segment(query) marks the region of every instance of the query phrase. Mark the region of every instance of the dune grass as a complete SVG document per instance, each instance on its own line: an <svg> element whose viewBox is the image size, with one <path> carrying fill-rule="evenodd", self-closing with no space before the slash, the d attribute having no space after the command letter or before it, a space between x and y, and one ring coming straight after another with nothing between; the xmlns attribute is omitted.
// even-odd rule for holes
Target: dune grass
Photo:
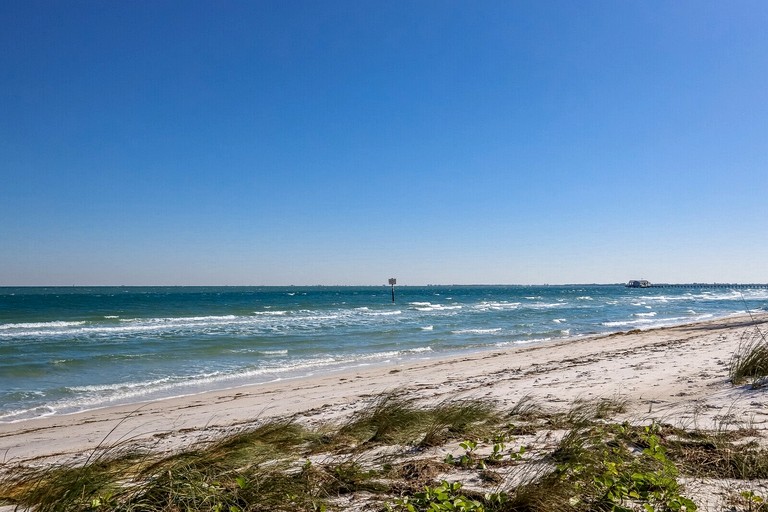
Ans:
<svg viewBox="0 0 768 512"><path fill-rule="evenodd" d="M756 326L743 333L739 346L733 355L729 367L729 376L733 384L738 385L747 382L751 382L753 388L758 388L765 384L766 378L768 378L768 342L764 333Z"/></svg>
<svg viewBox="0 0 768 512"><path fill-rule="evenodd" d="M99 510L148 511L212 510L217 511L309 511L343 509L338 499L346 495L368 495L380 510L479 510L496 511L601 510L636 502L651 504L655 510L670 510L678 502L695 509L678 491L675 467L663 454L656 432L605 422L606 413L623 407L617 401L578 402L568 413L549 413L529 403L516 408L515 414L504 414L492 403L475 400L445 401L431 407L420 407L414 402L392 393L380 396L341 426L310 429L289 420L270 421L197 448L162 457L108 450L79 467L22 468L6 474L0 485L0 500L42 512ZM512 418L526 417L533 432L555 425L569 429L554 448L530 455L514 442ZM413 457L416 452L459 443L468 456L449 464L436 458ZM473 475L494 487L493 492L484 493L438 479L451 473L458 479ZM404 446L400 453L383 461L367 455L367 451L386 443ZM530 473L521 485L509 486L499 470L519 467ZM633 456L631 447L644 445L642 456Z"/></svg>
<svg viewBox="0 0 768 512"><path fill-rule="evenodd" d="M453 510L498 512L601 511L693 511L697 508L680 483L681 477L730 478L748 483L768 478L768 451L752 438L760 433L746 427L706 432L653 423L641 425L615 419L628 406L621 397L576 401L568 411L548 411L527 396L505 412L493 402L466 398L425 406L397 391L377 397L343 423L310 428L290 419L263 421L253 427L173 454L135 453L120 446L102 449L81 466L17 467L0 477L0 503L37 511L224 511L228 512L354 510L406 512ZM751 491L734 492L732 511L765 510L762 496Z"/></svg>
<svg viewBox="0 0 768 512"><path fill-rule="evenodd" d="M426 437L448 439L455 435L462 435L497 418L494 406L474 401L443 402L433 407L421 407L394 392L380 396L342 425L327 425L317 429L309 429L290 420L270 421L203 446L165 457L121 453L119 447L103 451L80 467L56 466L41 468L21 467L5 472L0 485L0 502L26 507L34 507L37 511L106 510L224 510L229 511L322 510L330 499L353 492L386 492L390 486L382 475L392 473L384 468L367 468L353 454L384 444L418 446Z"/></svg>
<svg viewBox="0 0 768 512"><path fill-rule="evenodd" d="M422 448L441 445L448 440L463 436L472 431L482 432L484 424L495 424L502 418L494 403L468 399L448 400L426 408L411 399L404 398L396 391L376 397L366 408L354 415L333 434L328 441L326 449L334 447L364 449L383 444L396 445L414 445Z"/></svg>

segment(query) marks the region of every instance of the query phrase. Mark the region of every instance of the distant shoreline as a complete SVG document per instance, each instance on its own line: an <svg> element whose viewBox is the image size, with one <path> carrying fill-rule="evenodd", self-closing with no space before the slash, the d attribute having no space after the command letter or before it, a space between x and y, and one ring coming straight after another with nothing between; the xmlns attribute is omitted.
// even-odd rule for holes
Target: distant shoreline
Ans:
<svg viewBox="0 0 768 512"><path fill-rule="evenodd" d="M25 284L21 285L7 284L0 285L0 290L9 289L66 289L123 288L128 289L149 288L153 289L164 288L200 289L211 288L249 288L272 289L292 288L307 289L338 288L374 288L389 287L389 284L283 284L273 285L251 284L236 285L228 284L202 284L186 285L182 284L166 285L143 284L139 285L98 284L91 285L85 284L66 285L62 284L44 285L35 284L31 285ZM488 284L475 283L465 284L396 284L396 289L405 288L469 288L476 287L499 288L554 287L613 287L626 287L627 281L608 283L556 283L502 284L498 283ZM640 287L640 289L651 288L708 288L712 287L723 288L768 288L768 283L744 282L707 282L653 282L647 287Z"/></svg>

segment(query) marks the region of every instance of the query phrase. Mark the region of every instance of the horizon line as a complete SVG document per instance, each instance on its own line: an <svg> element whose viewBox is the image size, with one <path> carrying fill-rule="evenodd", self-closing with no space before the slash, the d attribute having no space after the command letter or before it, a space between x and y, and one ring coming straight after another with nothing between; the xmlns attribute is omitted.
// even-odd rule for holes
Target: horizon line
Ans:
<svg viewBox="0 0 768 512"><path fill-rule="evenodd" d="M225 288L248 287L271 288L298 287L320 288L327 287L390 287L389 283L379 284L133 284L129 285L121 284L74 284L70 285L54 284L0 284L0 288L148 288L152 287L177 288L209 288L216 287ZM536 283L450 283L398 284L394 286L407 287L486 286L513 286L517 287L534 286L606 286L619 285L624 286L627 282L606 282ZM653 284L677 285L764 285L768 283L748 282L721 282L715 281L705 282L701 281L681 282L666 281Z"/></svg>

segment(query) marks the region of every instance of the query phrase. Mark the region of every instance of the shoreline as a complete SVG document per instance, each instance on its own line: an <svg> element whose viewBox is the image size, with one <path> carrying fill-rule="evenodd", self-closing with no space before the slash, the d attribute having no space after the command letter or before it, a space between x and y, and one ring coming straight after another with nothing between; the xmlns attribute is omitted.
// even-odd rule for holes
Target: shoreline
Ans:
<svg viewBox="0 0 768 512"><path fill-rule="evenodd" d="M87 405L82 408L75 406L67 406L61 411L56 410L36 416L23 416L17 419L7 420L0 420L0 426L18 424L31 421L68 416L118 407L123 408L138 408L148 403L187 398L210 393L222 393L255 386L263 386L281 382L318 377L324 375L387 367L402 364L472 355L501 350L512 350L534 346L548 346L555 343L566 343L618 334L627 331L613 330L611 331L582 333L563 336L515 340L492 344L483 344L435 353L430 347L410 349L406 349L392 359L381 360L368 363L347 361L311 368L309 373L286 369L274 379L261 381L252 377L238 376L227 377L211 385L192 382L185 383L174 390L148 392L145 396L116 398ZM629 328L631 330L651 331L677 327L688 324L714 321L749 315L744 312L731 312L720 316L706 315L680 322L679 318L669 323L662 322L652 326ZM228 381L233 381L228 385L222 385Z"/></svg>
<svg viewBox="0 0 768 512"><path fill-rule="evenodd" d="M750 316L745 314L674 326L554 340L546 343L495 348L449 356L376 365L176 397L165 398L137 404L110 406L91 410L0 424L0 450L6 463L76 461L99 447L128 446L156 451L172 451L243 428L265 418L295 416L299 422L318 423L340 420L379 394L396 389L416 399L433 402L459 397L477 397L512 403L527 396L550 408L566 408L576 400L619 395L628 401L628 416L703 423L718 421L722 411L755 424L768 423L767 400L757 391L732 386L727 380L727 365L745 329L768 322L768 313Z"/></svg>

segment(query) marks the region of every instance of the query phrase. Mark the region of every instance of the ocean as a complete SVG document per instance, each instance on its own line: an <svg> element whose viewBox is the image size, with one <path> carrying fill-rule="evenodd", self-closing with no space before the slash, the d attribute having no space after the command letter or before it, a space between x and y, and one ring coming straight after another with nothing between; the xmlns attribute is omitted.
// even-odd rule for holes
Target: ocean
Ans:
<svg viewBox="0 0 768 512"><path fill-rule="evenodd" d="M768 289L629 289L619 285L574 285L570 286L396 286L394 304L389 286L365 287L100 287L0 288L0 422L14 422L39 417L292 378L326 372L537 343L596 334L686 323L768 308Z"/></svg>

